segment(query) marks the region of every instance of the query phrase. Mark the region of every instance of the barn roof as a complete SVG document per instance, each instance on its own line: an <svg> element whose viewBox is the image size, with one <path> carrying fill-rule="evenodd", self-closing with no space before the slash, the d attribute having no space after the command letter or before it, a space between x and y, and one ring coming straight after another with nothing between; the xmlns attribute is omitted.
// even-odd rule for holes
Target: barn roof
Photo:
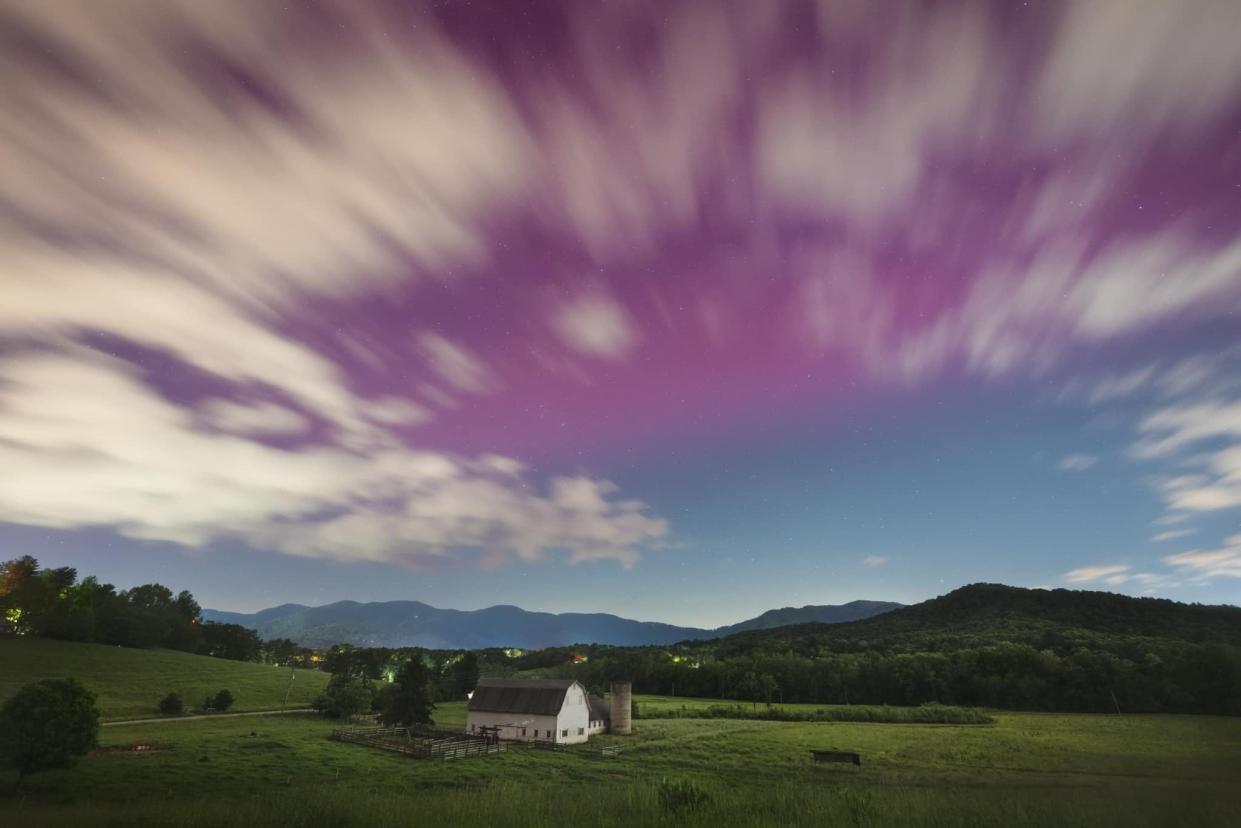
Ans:
<svg viewBox="0 0 1241 828"><path fill-rule="evenodd" d="M592 694L587 696L590 719L592 721L610 721L610 708L603 698L597 695Z"/></svg>
<svg viewBox="0 0 1241 828"><path fill-rule="evenodd" d="M534 715L557 715L563 706L566 691L576 682L572 680L551 680L481 679L469 701L468 710L475 712L522 713Z"/></svg>

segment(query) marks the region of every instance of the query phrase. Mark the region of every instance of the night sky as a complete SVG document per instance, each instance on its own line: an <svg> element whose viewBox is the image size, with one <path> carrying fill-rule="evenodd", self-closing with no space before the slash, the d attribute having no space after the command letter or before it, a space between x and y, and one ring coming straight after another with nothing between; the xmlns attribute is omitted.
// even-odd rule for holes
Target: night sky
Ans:
<svg viewBox="0 0 1241 828"><path fill-rule="evenodd" d="M26 554L128 587L155 579L219 609L407 598L465 610L504 602L546 611L598 611L699 626L729 623L773 607L863 599L918 601L973 581L1104 589L1210 603L1241 602L1241 2L1098 0L1078 3L660 2L267 2L2 0L0 13L0 559Z"/></svg>

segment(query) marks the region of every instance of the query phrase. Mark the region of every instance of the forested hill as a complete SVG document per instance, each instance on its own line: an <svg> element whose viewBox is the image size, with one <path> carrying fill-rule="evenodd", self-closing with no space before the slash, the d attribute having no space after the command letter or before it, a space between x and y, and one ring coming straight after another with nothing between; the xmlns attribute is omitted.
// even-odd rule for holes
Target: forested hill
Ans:
<svg viewBox="0 0 1241 828"><path fill-rule="evenodd" d="M1106 592L1028 589L995 584L973 584L940 597L858 621L830 625L804 624L744 632L712 642L714 651L722 656L758 651L812 655L824 649L839 651L878 649L897 651L938 651L996 642L1012 642L1057 649L1085 637L1134 637L1170 639L1190 642L1241 645L1241 607L1182 604L1166 599L1132 597Z"/></svg>

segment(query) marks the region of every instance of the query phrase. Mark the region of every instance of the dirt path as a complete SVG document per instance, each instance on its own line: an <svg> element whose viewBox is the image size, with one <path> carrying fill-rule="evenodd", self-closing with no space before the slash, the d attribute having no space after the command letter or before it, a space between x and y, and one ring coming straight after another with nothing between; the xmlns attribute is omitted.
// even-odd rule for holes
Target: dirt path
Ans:
<svg viewBox="0 0 1241 828"><path fill-rule="evenodd" d="M150 718L101 722L102 727L137 724L156 723L196 720L276 715L284 715L315 712L311 709L303 708L297 709L257 711L233 713L200 714L184 716L170 716Z"/></svg>

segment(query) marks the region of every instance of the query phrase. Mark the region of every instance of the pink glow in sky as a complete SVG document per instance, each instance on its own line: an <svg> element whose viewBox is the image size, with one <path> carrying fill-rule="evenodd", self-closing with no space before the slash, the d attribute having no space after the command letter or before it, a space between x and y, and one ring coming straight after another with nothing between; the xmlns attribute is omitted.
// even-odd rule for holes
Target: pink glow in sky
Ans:
<svg viewBox="0 0 1241 828"><path fill-rule="evenodd" d="M684 446L758 442L792 422L831 425L842 411L932 408L962 387L1011 388L1015 399L1088 407L1123 399L1127 446L1168 522L1220 517L1241 506L1241 445L1234 350L1241 337L1241 4L1227 0L1136 4L1126 0L1040 4L807 2L477 3L6 2L0 3L4 269L0 278L0 522L52 531L105 527L127 541L169 541L193 549L225 538L296 557L438 566L481 551L488 562L605 559L636 567L652 551L693 544L661 504L609 481L609 469ZM1187 552L1226 554L1165 564L1169 572L1217 579L1241 573L1241 548L1220 532ZM1199 366L1199 381L1175 384L1180 365Z"/></svg>

